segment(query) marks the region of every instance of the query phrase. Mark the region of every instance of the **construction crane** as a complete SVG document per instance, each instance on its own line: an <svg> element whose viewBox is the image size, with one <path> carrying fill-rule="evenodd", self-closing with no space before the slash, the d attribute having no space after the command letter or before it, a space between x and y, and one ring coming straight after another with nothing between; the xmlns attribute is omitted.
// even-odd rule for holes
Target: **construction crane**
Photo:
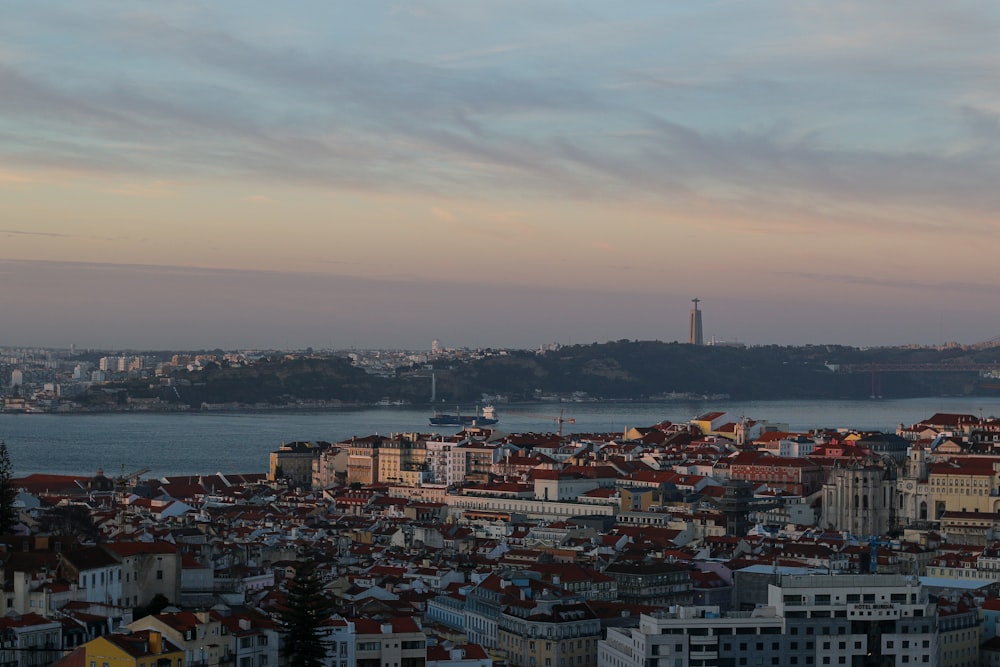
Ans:
<svg viewBox="0 0 1000 667"><path fill-rule="evenodd" d="M118 493L118 525L119 535L124 532L126 496L129 486L134 484L142 474L152 471L148 467L136 470L130 473L126 473L124 463L121 467L122 472L115 480Z"/></svg>
<svg viewBox="0 0 1000 667"><path fill-rule="evenodd" d="M558 434L562 437L563 431L563 424L567 423L574 424L575 422L575 418L569 417L570 418L564 417L564 409L561 409L558 416L537 414L533 413L513 412L508 412L508 414L512 414L522 416L555 421L558 425Z"/></svg>
<svg viewBox="0 0 1000 667"><path fill-rule="evenodd" d="M870 553L870 572L877 575L878 549L879 546L885 546L890 547L895 546L898 542L887 541L883 540L877 535L872 535L869 537Z"/></svg>
<svg viewBox="0 0 1000 667"><path fill-rule="evenodd" d="M847 545L863 546L866 541L869 547L869 573L874 574L878 574L878 547L896 547L901 543L897 540L884 540L878 535L872 534L866 538L853 536L849 533L846 533L846 537L823 535L822 539L826 541L840 541Z"/></svg>
<svg viewBox="0 0 1000 667"><path fill-rule="evenodd" d="M122 471L116 482L120 490L127 489L128 486L138 480L140 476L153 470L149 466L126 474L124 463L121 467Z"/></svg>

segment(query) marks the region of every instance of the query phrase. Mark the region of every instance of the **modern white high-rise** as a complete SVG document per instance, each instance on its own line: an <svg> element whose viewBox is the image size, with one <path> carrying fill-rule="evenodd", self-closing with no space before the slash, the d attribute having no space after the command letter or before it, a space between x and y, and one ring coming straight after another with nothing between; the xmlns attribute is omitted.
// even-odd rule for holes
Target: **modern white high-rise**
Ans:
<svg viewBox="0 0 1000 667"><path fill-rule="evenodd" d="M937 609L917 580L899 575L776 575L777 583L768 586L767 604L752 611L721 613L718 606L673 607L658 613L641 615L639 628L608 628L607 638L599 643L598 667L737 667L745 665L817 666L828 665L942 665Z"/></svg>

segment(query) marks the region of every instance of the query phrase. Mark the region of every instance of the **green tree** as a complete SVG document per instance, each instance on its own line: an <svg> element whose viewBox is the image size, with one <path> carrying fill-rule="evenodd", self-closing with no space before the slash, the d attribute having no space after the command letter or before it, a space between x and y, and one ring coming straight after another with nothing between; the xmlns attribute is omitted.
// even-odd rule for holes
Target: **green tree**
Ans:
<svg viewBox="0 0 1000 667"><path fill-rule="evenodd" d="M323 590L323 583L315 561L309 560L297 564L295 574L288 588L285 607L280 612L279 617L285 637L285 641L282 653L288 660L289 667L318 667L324 664L328 646L321 626L331 617L332 603Z"/></svg>
<svg viewBox="0 0 1000 667"><path fill-rule="evenodd" d="M19 513L15 506L17 498L17 491L12 479L13 470L6 442L0 441L0 534L9 534L19 519Z"/></svg>
<svg viewBox="0 0 1000 667"><path fill-rule="evenodd" d="M85 505L61 505L53 508L39 517L39 529L41 533L59 536L71 536L86 542L98 542L101 533L95 524L90 510Z"/></svg>

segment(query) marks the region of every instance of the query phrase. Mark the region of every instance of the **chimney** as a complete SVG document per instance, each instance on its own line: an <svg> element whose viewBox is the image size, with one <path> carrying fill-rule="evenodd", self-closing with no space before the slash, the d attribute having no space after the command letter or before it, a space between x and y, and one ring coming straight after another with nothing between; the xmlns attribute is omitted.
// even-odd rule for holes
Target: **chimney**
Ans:
<svg viewBox="0 0 1000 667"><path fill-rule="evenodd" d="M161 633L156 631L150 630L148 644L150 654L157 655L163 652L162 639Z"/></svg>
<svg viewBox="0 0 1000 667"><path fill-rule="evenodd" d="M393 634L393 625L390 623L382 623L380 626L380 632L384 635L389 635Z"/></svg>

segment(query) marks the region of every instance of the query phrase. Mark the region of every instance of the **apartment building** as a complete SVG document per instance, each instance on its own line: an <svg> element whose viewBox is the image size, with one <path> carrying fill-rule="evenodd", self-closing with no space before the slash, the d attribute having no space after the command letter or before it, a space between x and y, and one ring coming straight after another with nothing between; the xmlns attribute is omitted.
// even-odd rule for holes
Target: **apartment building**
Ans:
<svg viewBox="0 0 1000 667"><path fill-rule="evenodd" d="M936 608L918 582L899 575L795 575L779 577L778 583L768 586L767 605L745 612L721 613L718 606L678 607L642 617L638 628L609 628L607 639L599 643L598 667L735 667L747 665L807 666L820 665L940 665L941 654Z"/></svg>
<svg viewBox="0 0 1000 667"><path fill-rule="evenodd" d="M601 622L585 603L544 596L539 599L527 598L515 601L504 609L498 621L498 648L509 664L515 667L593 667L596 663L597 644L601 637Z"/></svg>
<svg viewBox="0 0 1000 667"><path fill-rule="evenodd" d="M398 617L379 621L371 619L353 619L355 634L355 658L354 667L424 667L427 659L426 637L414 619L407 617Z"/></svg>

